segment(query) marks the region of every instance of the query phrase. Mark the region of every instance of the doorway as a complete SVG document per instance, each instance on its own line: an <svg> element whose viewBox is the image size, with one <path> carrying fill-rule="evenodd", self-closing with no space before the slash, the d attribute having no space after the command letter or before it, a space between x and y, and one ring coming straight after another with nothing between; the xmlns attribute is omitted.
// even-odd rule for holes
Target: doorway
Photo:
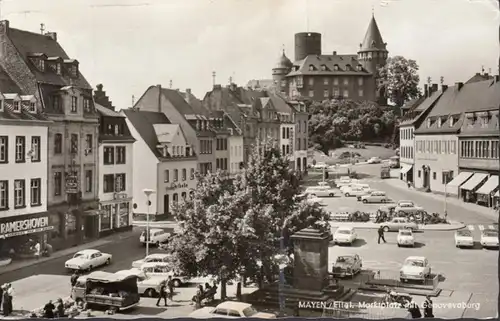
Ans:
<svg viewBox="0 0 500 321"><path fill-rule="evenodd" d="M430 168L426 166L423 170L423 186L426 190L430 190L431 186L430 185Z"/></svg>
<svg viewBox="0 0 500 321"><path fill-rule="evenodd" d="M169 213L169 195L167 194L165 194L163 198L164 207L164 211L163 211L165 215L168 215Z"/></svg>

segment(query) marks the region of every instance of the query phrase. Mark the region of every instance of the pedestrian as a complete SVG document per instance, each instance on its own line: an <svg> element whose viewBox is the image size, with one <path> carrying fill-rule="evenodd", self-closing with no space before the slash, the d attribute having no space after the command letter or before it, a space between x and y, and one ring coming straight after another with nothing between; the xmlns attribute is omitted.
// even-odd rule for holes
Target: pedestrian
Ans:
<svg viewBox="0 0 500 321"><path fill-rule="evenodd" d="M195 307L196 309L200 309L201 307L201 303L203 299L203 293L204 295L203 286L201 285L199 285L195 298Z"/></svg>
<svg viewBox="0 0 500 321"><path fill-rule="evenodd" d="M8 316L10 315L9 304L9 294L8 296L6 285L3 285L2 287L3 291L2 304L2 308L3 314L4 316Z"/></svg>
<svg viewBox="0 0 500 321"><path fill-rule="evenodd" d="M78 271L74 271L74 272L71 277L70 281L71 285L71 287L74 287L77 283L79 276Z"/></svg>
<svg viewBox="0 0 500 321"><path fill-rule="evenodd" d="M411 184L408 180L407 185L409 190L411 188Z"/></svg>
<svg viewBox="0 0 500 321"><path fill-rule="evenodd" d="M44 309L44 313L43 317L46 318L54 318L54 311L55 307L51 300L49 300L49 302L44 306L43 311Z"/></svg>
<svg viewBox="0 0 500 321"><path fill-rule="evenodd" d="M2 286L4 285L0 286L0 309L2 309L3 298L4 290L4 286Z"/></svg>
<svg viewBox="0 0 500 321"><path fill-rule="evenodd" d="M65 309L64 304L61 298L60 297L57 301L55 316L58 318L66 317L65 316Z"/></svg>
<svg viewBox="0 0 500 321"><path fill-rule="evenodd" d="M8 301L9 313L10 315L13 311L13 302L14 290L10 282L9 284L8 282L7 287Z"/></svg>
<svg viewBox="0 0 500 321"><path fill-rule="evenodd" d="M384 236L384 227L381 225L378 230L378 243L379 245L381 240L385 243L387 243Z"/></svg>
<svg viewBox="0 0 500 321"><path fill-rule="evenodd" d="M423 304L424 312L424 317L427 318L434 318L433 311L433 302L428 294L426 297L426 299Z"/></svg>
<svg viewBox="0 0 500 321"><path fill-rule="evenodd" d="M297 303L294 307L293 316L295 317L299 317L300 315L299 302L301 301L297 301Z"/></svg>
<svg viewBox="0 0 500 321"><path fill-rule="evenodd" d="M410 313L413 319L418 318L422 318L422 315L419 307L412 299L409 303L408 310Z"/></svg>
<svg viewBox="0 0 500 321"><path fill-rule="evenodd" d="M168 279L167 283L168 293L168 298L169 298L171 302L173 302L174 290L174 283L172 279L172 276L169 276Z"/></svg>
<svg viewBox="0 0 500 321"><path fill-rule="evenodd" d="M34 246L35 253L34 254L36 259L38 260L40 258L41 252L41 245L39 241L38 240Z"/></svg>
<svg viewBox="0 0 500 321"><path fill-rule="evenodd" d="M159 306L160 303L163 298L165 306L167 306L167 295L165 282L163 281L160 285L159 294L158 301L157 299L156 306Z"/></svg>

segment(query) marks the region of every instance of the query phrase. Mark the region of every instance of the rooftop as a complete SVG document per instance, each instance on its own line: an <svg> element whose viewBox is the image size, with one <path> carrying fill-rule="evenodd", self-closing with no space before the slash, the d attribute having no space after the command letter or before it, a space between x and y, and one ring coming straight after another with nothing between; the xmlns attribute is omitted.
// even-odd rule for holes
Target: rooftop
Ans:
<svg viewBox="0 0 500 321"><path fill-rule="evenodd" d="M361 64L357 59L357 55L341 55L336 54L332 55L310 55L300 61L295 62L294 66L298 66L298 70L293 70L286 76L303 75L330 75L334 74L343 75L372 75L368 71L363 68ZM338 68L336 71L336 65Z"/></svg>

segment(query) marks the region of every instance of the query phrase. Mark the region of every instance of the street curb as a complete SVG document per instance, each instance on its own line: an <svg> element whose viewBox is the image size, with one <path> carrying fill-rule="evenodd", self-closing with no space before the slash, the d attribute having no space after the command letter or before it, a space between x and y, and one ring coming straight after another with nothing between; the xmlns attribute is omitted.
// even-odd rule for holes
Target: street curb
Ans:
<svg viewBox="0 0 500 321"><path fill-rule="evenodd" d="M20 266L14 269L0 270L0 275L2 275L18 270L33 266L39 264L45 263L65 256L69 254L58 254L60 255L55 254L63 251L65 250L63 250L55 252L53 255L44 259L34 260L30 262L27 262L27 264ZM106 242L94 247L99 248L113 242L112 240L106 240ZM128 235L121 238L120 239L120 240L124 240L137 236L134 234L130 235ZM78 246L84 245L86 244L86 243L82 244ZM89 244L92 242L88 242L87 244ZM9 265L5 266L8 267ZM117 235L112 235L115 236Z"/></svg>
<svg viewBox="0 0 500 321"><path fill-rule="evenodd" d="M453 231L461 229L466 227L466 225L461 223L455 223L453 224L446 224L446 229L443 225L442 229L441 227L427 226L419 226L419 230L417 231ZM344 223L340 222L336 222L334 223L329 225L333 228L337 228L347 226L352 227L358 229L377 229L379 228L381 224L369 223L364 223L348 224L351 222ZM371 224L369 225L360 225L362 224Z"/></svg>

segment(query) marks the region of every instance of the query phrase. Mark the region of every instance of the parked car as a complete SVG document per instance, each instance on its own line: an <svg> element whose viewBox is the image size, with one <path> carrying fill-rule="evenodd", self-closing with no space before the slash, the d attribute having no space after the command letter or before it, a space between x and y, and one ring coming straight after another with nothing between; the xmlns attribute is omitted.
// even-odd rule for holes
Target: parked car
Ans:
<svg viewBox="0 0 500 321"><path fill-rule="evenodd" d="M381 159L378 157L372 157L366 162L369 164L377 164L381 163Z"/></svg>
<svg viewBox="0 0 500 321"><path fill-rule="evenodd" d="M337 194L338 196L341 193L339 189L335 189L331 188L328 186L310 186L312 187L308 187L304 192L313 196L324 197L333 197Z"/></svg>
<svg viewBox="0 0 500 321"><path fill-rule="evenodd" d="M146 244L146 242L153 245L159 246L159 244L165 241L170 237L170 233L167 232L162 229L154 228L150 229L149 230L149 235L148 239L146 236L147 232L145 229L141 234L139 240L141 244Z"/></svg>
<svg viewBox="0 0 500 321"><path fill-rule="evenodd" d="M389 199L384 191L372 191L370 194L361 196L361 201L364 203L385 203L389 201Z"/></svg>
<svg viewBox="0 0 500 321"><path fill-rule="evenodd" d="M410 229L400 229L397 238L397 243L398 247L405 246L414 247L415 245L415 241L413 233L414 232Z"/></svg>
<svg viewBox="0 0 500 321"><path fill-rule="evenodd" d="M322 199L318 197L310 195L308 195L306 199L307 202L311 204L317 204L321 206L325 206L326 205Z"/></svg>
<svg viewBox="0 0 500 321"><path fill-rule="evenodd" d="M152 297L157 297L162 283L167 281L167 277L155 276L150 276L143 273L138 269L131 269L127 270L122 270L115 273L115 274L120 275L126 276L133 275L137 276L137 283L138 291L141 296Z"/></svg>
<svg viewBox="0 0 500 321"><path fill-rule="evenodd" d="M424 208L416 205L416 204L410 201L411 202L405 202L399 201L395 209L395 212L399 215L404 215L402 214L411 215L415 215L424 211Z"/></svg>
<svg viewBox="0 0 500 321"><path fill-rule="evenodd" d="M351 188L345 188L343 192L345 197L356 197L366 195L371 191L363 188L353 187L349 187Z"/></svg>
<svg viewBox="0 0 500 321"><path fill-rule="evenodd" d="M327 164L320 162L314 165L313 166L314 169L320 169L327 168L328 166Z"/></svg>
<svg viewBox="0 0 500 321"><path fill-rule="evenodd" d="M431 277L431 267L428 261L425 257L419 256L411 256L407 257L400 271L400 279L403 283L409 280L416 280L420 281L425 282L425 279Z"/></svg>
<svg viewBox="0 0 500 321"><path fill-rule="evenodd" d="M185 276L180 275L180 273L176 273L172 268L172 266L170 263L158 262L152 262L148 263L144 263L139 269L142 273L148 276L162 277L166 279L168 276L172 276L172 280L175 287L179 287L189 283L189 278Z"/></svg>
<svg viewBox="0 0 500 321"><path fill-rule="evenodd" d="M353 276L358 273L362 271L362 259L356 254L351 255L338 256L332 268L332 273L336 276L344 277L345 276Z"/></svg>
<svg viewBox="0 0 500 321"><path fill-rule="evenodd" d="M461 229L463 230L457 230L455 233L455 244L457 248L468 247L472 247L474 246L474 242L472 234L469 230L465 229Z"/></svg>
<svg viewBox="0 0 500 321"><path fill-rule="evenodd" d="M250 304L241 302L233 301L227 301L222 303L221 303L215 307L205 307L197 310L188 315L188 317L193 318L203 318L201 319L210 318L254 318L273 319L277 318L275 314L259 312Z"/></svg>
<svg viewBox="0 0 500 321"><path fill-rule="evenodd" d="M415 222L411 222L407 219L402 217L397 217L390 220L392 221L384 222L382 225L385 232L395 231L399 231L401 229L409 229L413 231L414 231L418 230L418 226Z"/></svg>
<svg viewBox="0 0 500 321"><path fill-rule="evenodd" d="M163 262L167 263L170 261L171 255L172 254L164 253L155 253L147 256L143 259L137 260L132 262L132 268L140 268L143 264L147 263L156 262Z"/></svg>
<svg viewBox="0 0 500 321"><path fill-rule="evenodd" d="M345 191L351 188L360 188L368 191L372 189L370 187L368 184L364 184L360 183L356 180L353 180L350 184L342 186L340 189L344 194L345 192Z"/></svg>
<svg viewBox="0 0 500 321"><path fill-rule="evenodd" d="M90 271L94 268L105 265L111 264L112 259L112 255L107 253L102 252L94 249L87 249L75 253L73 257L65 262L65 268L71 271Z"/></svg>
<svg viewBox="0 0 500 321"><path fill-rule="evenodd" d="M334 181L337 187L340 187L345 185L349 185L352 181L353 180L349 177L347 176L343 176L336 180Z"/></svg>
<svg viewBox="0 0 500 321"><path fill-rule="evenodd" d="M483 247L486 248L498 248L499 246L498 230L488 229L484 229L481 234L481 238L480 242Z"/></svg>
<svg viewBox="0 0 500 321"><path fill-rule="evenodd" d="M338 227L333 236L333 240L334 244L345 244L352 245L355 241L357 239L357 235L354 228L352 227Z"/></svg>

